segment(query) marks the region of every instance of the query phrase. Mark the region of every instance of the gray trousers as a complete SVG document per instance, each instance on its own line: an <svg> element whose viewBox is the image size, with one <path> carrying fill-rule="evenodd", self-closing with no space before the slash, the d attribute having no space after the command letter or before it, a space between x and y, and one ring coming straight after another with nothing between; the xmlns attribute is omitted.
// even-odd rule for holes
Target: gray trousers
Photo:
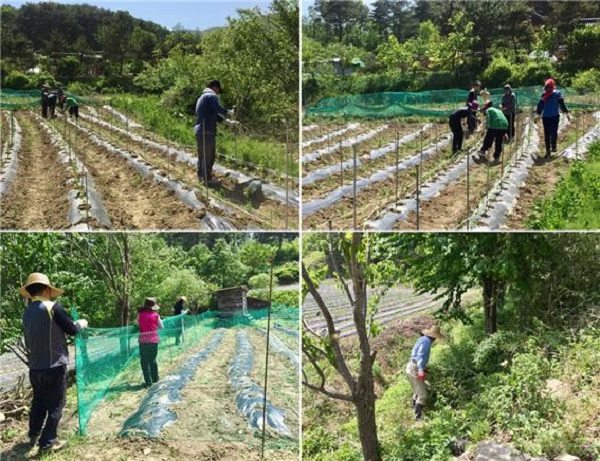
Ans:
<svg viewBox="0 0 600 461"><path fill-rule="evenodd" d="M216 156L216 133L208 132L203 133L201 129L196 134L198 156L197 171L199 182L208 181L212 180L212 171Z"/></svg>

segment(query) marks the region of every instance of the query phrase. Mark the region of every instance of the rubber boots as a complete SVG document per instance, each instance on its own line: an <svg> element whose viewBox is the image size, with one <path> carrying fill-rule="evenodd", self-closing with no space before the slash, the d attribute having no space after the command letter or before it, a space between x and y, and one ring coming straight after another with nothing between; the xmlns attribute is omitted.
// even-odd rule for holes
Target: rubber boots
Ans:
<svg viewBox="0 0 600 461"><path fill-rule="evenodd" d="M422 413L423 405L416 403L414 408L415 414L415 419L418 421L422 419Z"/></svg>

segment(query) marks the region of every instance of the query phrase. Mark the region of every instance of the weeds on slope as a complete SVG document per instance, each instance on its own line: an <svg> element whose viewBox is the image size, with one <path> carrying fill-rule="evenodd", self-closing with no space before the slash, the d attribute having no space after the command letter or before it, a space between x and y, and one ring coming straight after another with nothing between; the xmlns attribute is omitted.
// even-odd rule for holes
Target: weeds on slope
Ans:
<svg viewBox="0 0 600 461"><path fill-rule="evenodd" d="M576 161L566 176L560 181L554 194L549 198L536 204L534 212L526 224L527 228L540 229L598 229L600 225L600 142L596 142L590 146L587 160Z"/></svg>

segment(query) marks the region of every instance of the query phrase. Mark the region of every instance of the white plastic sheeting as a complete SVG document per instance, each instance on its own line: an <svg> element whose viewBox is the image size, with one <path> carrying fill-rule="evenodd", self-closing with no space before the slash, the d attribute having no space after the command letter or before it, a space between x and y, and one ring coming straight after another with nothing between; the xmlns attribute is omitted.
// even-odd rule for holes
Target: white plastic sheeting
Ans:
<svg viewBox="0 0 600 461"><path fill-rule="evenodd" d="M238 409L243 416L247 418L250 427L254 429L262 429L264 396L263 390L255 383L251 379L249 375L254 366L254 352L247 331L243 330L237 330L236 352L229 368L229 376L231 385L236 392L236 404ZM266 416L265 420L268 427L281 434L287 436L291 436L291 432L285 423L285 412L267 401L266 406Z"/></svg>
<svg viewBox="0 0 600 461"><path fill-rule="evenodd" d="M325 135L306 141L302 143L302 148L309 147L311 145L326 141L332 137L339 136L345 133L359 128L362 125L359 123L351 123L344 127L335 131L330 132Z"/></svg>
<svg viewBox="0 0 600 461"><path fill-rule="evenodd" d="M7 145L6 154L4 157L0 166L0 197L3 197L9 190L12 184L15 180L17 176L18 162L18 157L22 141L22 129L15 116L13 117L12 136L12 144Z"/></svg>
<svg viewBox="0 0 600 461"><path fill-rule="evenodd" d="M68 196L70 206L69 211L69 221L73 230L91 230L88 217L94 218L99 223L102 228L109 229L112 227L111 221L105 208L99 193L96 191L94 181L84 164L75 154L61 135L50 126L43 118L36 114L32 115L45 130L51 138L51 144L58 148L57 154L61 162L75 173L70 185L75 187L69 191ZM90 208L86 211L86 207Z"/></svg>
<svg viewBox="0 0 600 461"><path fill-rule="evenodd" d="M135 129L142 128L142 125L139 124L135 122L120 112L109 105L104 105L103 108L110 112L117 117L124 123L128 125L131 128Z"/></svg>
<svg viewBox="0 0 600 461"><path fill-rule="evenodd" d="M370 139L387 129L389 125L383 125L377 128L350 138L343 140L341 144L343 149L345 147L350 147ZM301 160L302 163L307 163L315 161L325 155L331 154L340 148L340 143L338 142L309 153L302 155ZM303 182L307 179L304 177Z"/></svg>
<svg viewBox="0 0 600 461"><path fill-rule="evenodd" d="M186 188L179 182L165 177L161 175L159 170L139 158L135 158L128 152L114 146L101 138L90 130L69 120L68 122L75 126L89 137L92 142L108 151L121 157L140 174L145 178L149 178L154 182L162 185L173 191L178 198L186 205L195 210L200 210L206 213L201 221L205 229L224 230L236 230L229 220L215 216L207 212L205 207L196 197L195 192Z"/></svg>
<svg viewBox="0 0 600 461"><path fill-rule="evenodd" d="M576 142L569 146L559 154L561 156L571 160L581 159L585 157L591 143L599 139L600 139L600 111L593 114L597 124Z"/></svg>
<svg viewBox="0 0 600 461"><path fill-rule="evenodd" d="M302 180L302 185L310 184L316 181L324 179L342 170L350 169L354 167L354 159L349 159L339 164L326 167L308 173ZM373 161L396 151L396 141L395 141L380 148L373 149L367 154L357 159L356 166L358 169L363 163L363 161ZM414 140L431 128L434 124L426 124L420 129L412 133L406 135L399 139L398 144L398 148Z"/></svg>
<svg viewBox="0 0 600 461"><path fill-rule="evenodd" d="M397 169L399 173L421 163L421 161L426 161L430 158L435 155L437 151L449 145L452 138L451 133L441 137L437 143L429 146L422 152L400 162L397 167L395 164L386 167L374 173L368 178L362 178L357 180L356 187L357 194L368 186L394 178ZM349 184L340 187L330 192L326 197L315 199L307 203L304 203L302 212L304 217L331 206L340 201L345 197L351 197L353 194L353 184Z"/></svg>
<svg viewBox="0 0 600 461"><path fill-rule="evenodd" d="M97 118L83 114L79 114L81 118L95 124L100 126L127 136L131 139L164 153L173 158L178 162L189 165L195 169L197 165L197 158L187 152L180 149L155 142L142 136L111 124ZM221 175L235 179L240 185L248 185L254 181L260 181L263 195L268 198L285 204L287 198L289 205L298 208L299 204L298 194L294 191L288 190L287 195L285 188L263 182L258 179L250 177L238 171L230 169L216 163L213 167L213 171Z"/></svg>

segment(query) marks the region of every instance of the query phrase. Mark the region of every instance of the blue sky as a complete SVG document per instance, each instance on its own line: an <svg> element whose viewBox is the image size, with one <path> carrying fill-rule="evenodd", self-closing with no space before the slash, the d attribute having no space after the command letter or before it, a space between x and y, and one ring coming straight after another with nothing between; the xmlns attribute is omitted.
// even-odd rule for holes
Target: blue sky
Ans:
<svg viewBox="0 0 600 461"><path fill-rule="evenodd" d="M180 23L187 29L196 30L202 30L212 27L226 25L226 17L237 17L236 10L243 8L252 8L258 6L262 11L267 11L271 0L249 0L223 1L207 0L169 1L164 0L160 1L136 0L123 1L117 0L105 0L101 1L91 0L62 0L57 3L72 4L88 4L115 11L120 10L128 11L134 17L155 22L168 28ZM43 0L3 0L2 3L18 7L25 3L39 3Z"/></svg>

